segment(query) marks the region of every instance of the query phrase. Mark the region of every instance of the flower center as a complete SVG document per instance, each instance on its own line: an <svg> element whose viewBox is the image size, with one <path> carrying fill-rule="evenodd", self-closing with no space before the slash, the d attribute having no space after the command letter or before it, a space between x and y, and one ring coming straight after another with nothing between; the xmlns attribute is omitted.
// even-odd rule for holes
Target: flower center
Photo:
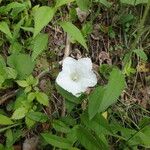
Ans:
<svg viewBox="0 0 150 150"><path fill-rule="evenodd" d="M77 73L72 73L71 76L71 80L76 81L80 80L79 79L79 74Z"/></svg>

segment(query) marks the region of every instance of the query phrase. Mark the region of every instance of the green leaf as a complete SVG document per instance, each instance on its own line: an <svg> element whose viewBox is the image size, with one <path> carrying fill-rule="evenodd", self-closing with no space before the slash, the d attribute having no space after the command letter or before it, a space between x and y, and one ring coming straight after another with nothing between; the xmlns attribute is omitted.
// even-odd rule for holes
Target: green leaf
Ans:
<svg viewBox="0 0 150 150"><path fill-rule="evenodd" d="M103 99L103 97L105 90L103 87L100 86L98 87L90 94L88 102L89 102L88 109L89 118L91 119L95 116L98 111L99 113L99 110L101 103Z"/></svg>
<svg viewBox="0 0 150 150"><path fill-rule="evenodd" d="M86 11L89 9L89 6L91 2L90 0L76 0L78 6L81 10Z"/></svg>
<svg viewBox="0 0 150 150"><path fill-rule="evenodd" d="M8 129L5 134L6 140L6 147L11 147L13 143L13 134L11 129Z"/></svg>
<svg viewBox="0 0 150 150"><path fill-rule="evenodd" d="M85 40L80 30L74 25L70 22L61 22L60 24L64 31L68 33L69 35L70 36L75 40L79 42L86 50L88 50Z"/></svg>
<svg viewBox="0 0 150 150"><path fill-rule="evenodd" d="M76 0L57 0L55 7L56 8L61 7L61 6L72 2Z"/></svg>
<svg viewBox="0 0 150 150"><path fill-rule="evenodd" d="M37 8L35 13L34 16L34 21L35 25L34 29L34 33L33 37L35 38L36 35L41 31L44 26L45 26L50 22L54 15L55 11L53 8L47 6L43 6L38 8Z"/></svg>
<svg viewBox="0 0 150 150"><path fill-rule="evenodd" d="M13 121L8 117L1 114L0 115L0 125L9 125L13 124Z"/></svg>
<svg viewBox="0 0 150 150"><path fill-rule="evenodd" d="M134 52L134 53L143 60L146 61L148 58L146 54L143 50L144 49L136 49L132 51Z"/></svg>
<svg viewBox="0 0 150 150"><path fill-rule="evenodd" d="M28 102L32 102L36 97L36 93L32 92L30 94L29 92L27 99L30 101Z"/></svg>
<svg viewBox="0 0 150 150"><path fill-rule="evenodd" d="M25 117L26 111L25 107L21 107L17 109L16 109L13 114L12 117L12 119L16 120L21 119Z"/></svg>
<svg viewBox="0 0 150 150"><path fill-rule="evenodd" d="M60 137L55 135L53 135L49 133L44 133L42 134L41 134L43 138L44 138L46 142L54 146L55 147L57 147L63 149L70 149L72 146L69 140L65 138Z"/></svg>
<svg viewBox="0 0 150 150"><path fill-rule="evenodd" d="M0 13L7 13L12 9L18 8L23 7L21 8L25 7L24 8L26 7L25 4L20 3L16 2L11 2L13 3L10 3L6 6L4 6L0 7Z"/></svg>
<svg viewBox="0 0 150 150"><path fill-rule="evenodd" d="M43 113L39 112L29 112L29 114L28 112L26 116L28 117L28 118L38 122L44 123L45 122L48 120L48 116Z"/></svg>
<svg viewBox="0 0 150 150"><path fill-rule="evenodd" d="M31 74L34 68L35 63L34 63L29 55L25 54L13 54L9 56L7 60L8 65L12 68L13 68L17 71L18 75L18 76L20 79L24 79L29 75Z"/></svg>
<svg viewBox="0 0 150 150"><path fill-rule="evenodd" d="M99 112L103 112L106 109L111 105L116 102L118 98L121 94L123 90L124 89L126 84L125 82L125 78L121 71L120 70L115 68L115 70L114 68L110 74L109 82L108 83L106 87L104 95L100 105Z"/></svg>
<svg viewBox="0 0 150 150"><path fill-rule="evenodd" d="M120 0L120 2L126 4L135 6L133 5L135 5L148 3L148 0Z"/></svg>
<svg viewBox="0 0 150 150"><path fill-rule="evenodd" d="M17 75L17 73L15 69L8 67L6 67L7 78L10 79L16 79Z"/></svg>
<svg viewBox="0 0 150 150"><path fill-rule="evenodd" d="M112 6L112 3L106 0L96 0L96 2L98 2L102 4L106 7L109 8Z"/></svg>
<svg viewBox="0 0 150 150"><path fill-rule="evenodd" d="M9 37L12 38L12 36L11 32L7 23L3 21L4 22L0 22L0 31L4 33Z"/></svg>
<svg viewBox="0 0 150 150"><path fill-rule="evenodd" d="M90 131L83 127L79 126L77 130L77 136L80 143L88 150L93 150L91 149L96 150L102 150L100 149L105 150L103 149L107 150L107 149L102 141L99 140L101 139L96 139L92 134Z"/></svg>
<svg viewBox="0 0 150 150"><path fill-rule="evenodd" d="M32 52L33 50L32 55L32 60L35 60L38 56L39 55L44 51L47 46L48 42L48 35L46 34L38 34L33 40L31 43L33 45Z"/></svg>
<svg viewBox="0 0 150 150"><path fill-rule="evenodd" d="M52 124L55 130L61 132L66 133L70 132L71 129L63 122L59 120L54 120Z"/></svg>
<svg viewBox="0 0 150 150"><path fill-rule="evenodd" d="M47 106L48 106L49 102L49 98L48 97L45 93L39 92L37 92L36 95L36 99L39 103L44 105Z"/></svg>
<svg viewBox="0 0 150 150"><path fill-rule="evenodd" d="M25 87L29 86L26 80L18 80L16 81L19 86L21 87Z"/></svg>
<svg viewBox="0 0 150 150"><path fill-rule="evenodd" d="M85 126L86 126L92 130L95 131L96 134L98 135L103 134L107 134L107 135L112 133L111 129L108 122L107 121L102 115L98 113L95 117L90 120L89 119L88 115L89 114L85 113L83 115L82 113L81 120Z"/></svg>
<svg viewBox="0 0 150 150"><path fill-rule="evenodd" d="M33 120L27 117L25 117L25 122L29 130L31 128L35 125L36 122Z"/></svg>

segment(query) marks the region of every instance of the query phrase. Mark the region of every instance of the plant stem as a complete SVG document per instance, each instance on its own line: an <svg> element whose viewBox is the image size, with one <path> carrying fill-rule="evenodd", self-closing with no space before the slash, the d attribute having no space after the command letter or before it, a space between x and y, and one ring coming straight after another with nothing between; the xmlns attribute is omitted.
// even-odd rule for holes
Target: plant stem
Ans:
<svg viewBox="0 0 150 150"><path fill-rule="evenodd" d="M146 7L144 12L143 17L140 21L139 25L138 26L138 30L137 35L134 41L131 46L131 50L135 49L136 48L136 44L137 44L143 32L144 26L145 21L149 11L150 7L150 0L149 0Z"/></svg>

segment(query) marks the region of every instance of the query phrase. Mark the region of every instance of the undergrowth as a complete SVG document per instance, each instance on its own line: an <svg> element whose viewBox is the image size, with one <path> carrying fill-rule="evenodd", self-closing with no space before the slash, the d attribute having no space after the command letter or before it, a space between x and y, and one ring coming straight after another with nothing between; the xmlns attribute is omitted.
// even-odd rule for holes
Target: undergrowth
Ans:
<svg viewBox="0 0 150 150"><path fill-rule="evenodd" d="M150 29L149 22L150 18L149 14L150 0L47 0L0 0L0 144L0 150L16 150L20 149L27 150L32 150L37 149L41 150L60 149L77 150L81 149L96 150L125 150L150 149L150 77L149 73L150 69L149 59L150 41ZM91 58L93 65L93 70L97 76L98 82L96 86L88 89L78 97L65 90L56 83L56 79L62 67L63 60L69 56L76 59L87 57Z"/></svg>

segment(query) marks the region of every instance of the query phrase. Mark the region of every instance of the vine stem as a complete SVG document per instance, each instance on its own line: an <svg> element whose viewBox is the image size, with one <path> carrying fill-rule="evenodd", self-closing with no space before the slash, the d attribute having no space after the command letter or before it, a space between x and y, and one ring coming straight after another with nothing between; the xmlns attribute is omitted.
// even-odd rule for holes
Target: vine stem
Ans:
<svg viewBox="0 0 150 150"><path fill-rule="evenodd" d="M148 0L147 6L146 7L142 18L138 26L138 30L137 35L134 41L131 46L131 50L135 49L136 48L136 44L137 44L143 32L145 20L146 20L150 7L150 0Z"/></svg>

